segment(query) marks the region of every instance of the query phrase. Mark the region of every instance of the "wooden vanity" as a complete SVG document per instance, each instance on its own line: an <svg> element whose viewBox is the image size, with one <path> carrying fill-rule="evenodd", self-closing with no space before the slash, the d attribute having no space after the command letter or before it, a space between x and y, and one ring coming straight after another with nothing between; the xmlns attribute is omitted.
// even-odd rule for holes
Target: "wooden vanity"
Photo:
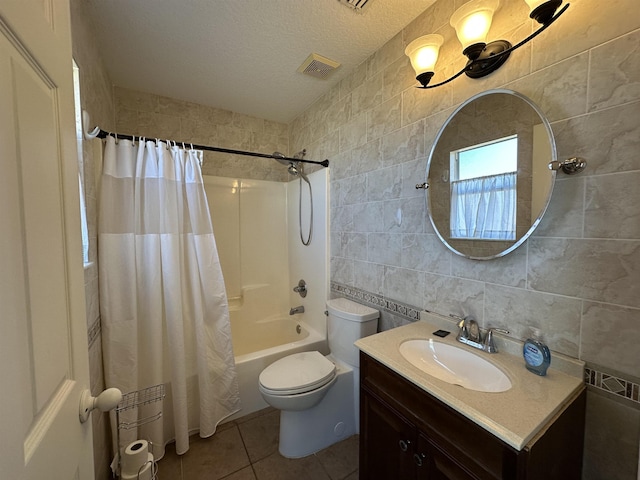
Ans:
<svg viewBox="0 0 640 480"><path fill-rule="evenodd" d="M475 392L443 382L420 371L396 353L401 342L409 339L426 338L435 330L434 326L422 321L359 340L356 344L360 349L360 480L423 479L557 479L568 480L581 478L586 394L582 379L552 369L547 377L537 377L526 370L514 355L500 354L490 357L512 380L513 386L509 391L500 393Z"/></svg>

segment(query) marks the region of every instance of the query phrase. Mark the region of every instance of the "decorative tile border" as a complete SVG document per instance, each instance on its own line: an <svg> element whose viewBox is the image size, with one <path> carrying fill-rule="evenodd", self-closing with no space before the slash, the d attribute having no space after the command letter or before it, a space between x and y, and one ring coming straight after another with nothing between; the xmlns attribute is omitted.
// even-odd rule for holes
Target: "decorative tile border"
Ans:
<svg viewBox="0 0 640 480"><path fill-rule="evenodd" d="M585 382L586 384L610 393L620 396L637 403L640 404L640 384L598 371L591 368L585 368Z"/></svg>
<svg viewBox="0 0 640 480"><path fill-rule="evenodd" d="M331 291L342 296L361 302L376 306L412 321L418 320L420 312L418 309L385 298L381 295L371 293L354 287L348 286L331 281L330 287ZM585 384L625 398L640 405L640 384L602 372L596 370L592 368L585 368Z"/></svg>
<svg viewBox="0 0 640 480"><path fill-rule="evenodd" d="M353 287L331 282L330 287L331 291L351 299L379 307L393 314L399 315L411 321L420 320L420 311L410 306L387 299L380 295L372 293ZM634 402L640 404L640 384L589 368L585 368L585 384L622 397ZM90 348L101 333L101 320L99 316L88 330L88 344Z"/></svg>
<svg viewBox="0 0 640 480"><path fill-rule="evenodd" d="M394 314L399 315L411 321L419 320L420 316L420 310L408 305L402 304L392 300L386 299L382 295L375 294L349 286L333 282L332 281L330 287L332 292L339 294L346 297L357 301L364 302L374 305Z"/></svg>

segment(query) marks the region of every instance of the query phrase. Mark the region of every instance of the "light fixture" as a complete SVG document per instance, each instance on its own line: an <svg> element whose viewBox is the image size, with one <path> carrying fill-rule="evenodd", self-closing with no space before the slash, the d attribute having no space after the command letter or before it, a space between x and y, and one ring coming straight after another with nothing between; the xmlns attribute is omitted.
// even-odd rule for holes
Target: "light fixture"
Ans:
<svg viewBox="0 0 640 480"><path fill-rule="evenodd" d="M468 62L463 69L448 79L435 85L428 85L435 72L435 63L444 38L439 35L426 35L411 42L405 50L405 54L410 57L412 65L416 73L416 79L422 84L418 88L433 88L450 82L464 73L471 78L481 78L493 72L503 65L514 50L527 43L543 31L563 13L568 9L569 3L556 13L563 0L525 0L530 9L530 17L542 25L540 28L522 41L515 45L505 40L496 40L486 44L486 40L491 24L493 14L499 5L499 0L471 0L455 11L450 20L450 24L454 27L463 50L463 54L468 57ZM421 61L420 57L428 58L429 62Z"/></svg>
<svg viewBox="0 0 640 480"><path fill-rule="evenodd" d="M530 9L530 18L534 19L542 24L547 23L554 16L555 12L562 2L562 0L525 0Z"/></svg>
<svg viewBox="0 0 640 480"><path fill-rule="evenodd" d="M427 84L434 74L435 66L438 56L440 47L443 43L444 39L441 35L435 34L430 34L418 38L412 41L405 49L405 53L410 59L412 66L417 74L416 79L422 84Z"/></svg>

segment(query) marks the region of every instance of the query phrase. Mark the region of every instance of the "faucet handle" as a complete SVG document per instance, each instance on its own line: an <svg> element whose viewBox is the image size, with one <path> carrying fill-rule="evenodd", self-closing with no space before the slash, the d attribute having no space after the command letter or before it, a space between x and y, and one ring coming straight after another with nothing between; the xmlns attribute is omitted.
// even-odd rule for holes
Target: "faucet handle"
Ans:
<svg viewBox="0 0 640 480"><path fill-rule="evenodd" d="M493 333L494 331L505 334L511 333L507 330L499 328L492 327L488 329L483 342L483 348L486 352L491 353L497 353L498 351L494 343L493 338Z"/></svg>
<svg viewBox="0 0 640 480"><path fill-rule="evenodd" d="M478 323L473 317L469 316L465 318L465 322L467 326L469 338L472 341L479 343L482 339L480 329Z"/></svg>
<svg viewBox="0 0 640 480"><path fill-rule="evenodd" d="M463 338L467 338L468 336L468 332L466 320L465 318L458 316L454 314L449 314L450 317L455 319L458 320L457 327L460 329L458 335L458 339Z"/></svg>

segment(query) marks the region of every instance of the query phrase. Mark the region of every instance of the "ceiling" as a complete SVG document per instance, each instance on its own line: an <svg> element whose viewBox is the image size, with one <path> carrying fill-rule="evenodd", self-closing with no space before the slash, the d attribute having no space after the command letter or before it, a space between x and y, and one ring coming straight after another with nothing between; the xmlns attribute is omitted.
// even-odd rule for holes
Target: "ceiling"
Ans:
<svg viewBox="0 0 640 480"><path fill-rule="evenodd" d="M96 37L107 70L114 85L207 105L278 122L289 123L432 4L435 0L370 0L360 12L336 0L87 0L89 9L96 25ZM297 72L298 68L312 52L342 63L324 80Z"/></svg>

